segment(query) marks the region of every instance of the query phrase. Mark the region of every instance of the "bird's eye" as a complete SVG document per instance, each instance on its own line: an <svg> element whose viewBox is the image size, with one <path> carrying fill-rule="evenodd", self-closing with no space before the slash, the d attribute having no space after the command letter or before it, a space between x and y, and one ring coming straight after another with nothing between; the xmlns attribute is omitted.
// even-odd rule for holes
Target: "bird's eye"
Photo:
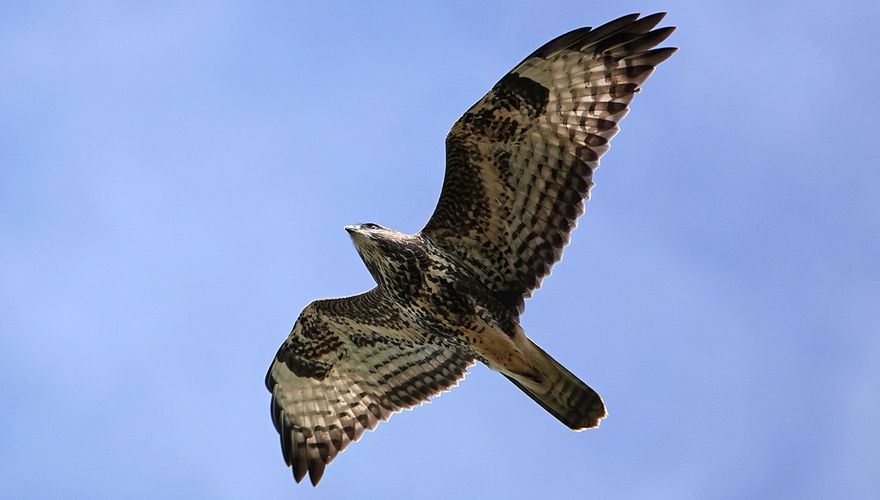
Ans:
<svg viewBox="0 0 880 500"><path fill-rule="evenodd" d="M380 227L376 224L372 223L367 223L362 225L362 227L365 229L377 229Z"/></svg>

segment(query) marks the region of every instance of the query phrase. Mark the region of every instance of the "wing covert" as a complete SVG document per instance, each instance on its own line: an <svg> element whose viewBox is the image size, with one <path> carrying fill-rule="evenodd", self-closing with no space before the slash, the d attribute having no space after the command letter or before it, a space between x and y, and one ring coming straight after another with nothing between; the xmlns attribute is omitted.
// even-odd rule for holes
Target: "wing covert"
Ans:
<svg viewBox="0 0 880 500"><path fill-rule="evenodd" d="M456 122L446 139L447 170L437 208L421 233L474 269L503 302L522 311L525 301L560 259L593 184L592 175L618 128L618 123L627 113L630 100L658 64L670 57L676 48L652 49L672 33L673 27L653 29L665 15L661 13L638 19L638 13L623 17L595 29L580 28L549 41L516 66Z"/></svg>

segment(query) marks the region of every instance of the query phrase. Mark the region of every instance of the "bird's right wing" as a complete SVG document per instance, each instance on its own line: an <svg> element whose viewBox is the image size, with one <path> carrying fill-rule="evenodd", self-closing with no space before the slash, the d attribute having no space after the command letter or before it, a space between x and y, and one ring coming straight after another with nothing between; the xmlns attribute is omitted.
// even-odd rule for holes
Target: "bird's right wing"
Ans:
<svg viewBox="0 0 880 500"><path fill-rule="evenodd" d="M580 28L548 42L516 66L456 122L446 139L446 172L438 205L421 233L471 267L503 303L522 312L523 303L560 258L591 189L593 175L633 97L657 65L673 54L675 48L653 48L673 32L671 27L654 29L664 14L642 17L634 13L596 28Z"/></svg>
<svg viewBox="0 0 880 500"><path fill-rule="evenodd" d="M406 334L409 324L402 316L398 307L376 289L356 296L316 301L305 308L297 320L289 337L278 351L266 377L266 386L272 394L271 410L273 422L280 435L283 456L298 483L308 473L313 484L317 484L327 464L350 443L359 439L364 430L371 429L397 411L412 407L457 384L473 361L473 357L441 347L419 343L415 336Z"/></svg>

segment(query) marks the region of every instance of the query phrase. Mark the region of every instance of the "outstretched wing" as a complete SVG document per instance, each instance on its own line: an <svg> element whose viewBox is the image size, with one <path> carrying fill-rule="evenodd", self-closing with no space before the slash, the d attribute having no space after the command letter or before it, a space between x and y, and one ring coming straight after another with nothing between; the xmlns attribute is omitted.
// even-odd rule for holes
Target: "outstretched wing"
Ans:
<svg viewBox="0 0 880 500"><path fill-rule="evenodd" d="M298 483L308 473L313 484L317 485L327 464L350 443L359 439L365 429L374 429L379 421L387 420L393 412L412 407L457 384L473 361L472 357L445 348L418 343L416 336L406 334L409 324L399 313L399 309L375 289L360 295L313 302L300 314L289 337L278 351L266 377L266 386L272 394L271 410L273 422L280 435L283 456Z"/></svg>
<svg viewBox="0 0 880 500"><path fill-rule="evenodd" d="M672 34L673 26L652 30L666 14L660 13L638 19L638 13L623 17L595 29L581 28L550 41L517 65L455 123L446 140L447 160L446 172L439 203L422 234L472 267L503 302L522 311L524 302L560 258L592 187L592 175L609 146L609 141L618 131L618 122L626 115L630 101L656 66L677 50L673 48L651 49Z"/></svg>

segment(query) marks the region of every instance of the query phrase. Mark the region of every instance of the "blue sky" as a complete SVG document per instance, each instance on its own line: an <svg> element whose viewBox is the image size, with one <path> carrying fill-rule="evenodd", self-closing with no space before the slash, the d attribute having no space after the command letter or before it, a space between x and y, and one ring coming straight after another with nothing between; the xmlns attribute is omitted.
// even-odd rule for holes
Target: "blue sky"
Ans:
<svg viewBox="0 0 880 500"><path fill-rule="evenodd" d="M880 490L880 225L876 35L877 2L619 2L387 3L305 6L284 2L3 2L0 6L0 397L0 488L11 498L695 498L870 498ZM341 226L370 220L405 231L417 231L432 211L443 177L443 138L453 122L518 60L549 39L577 26L596 25L631 11L659 11L680 28L667 43L681 48L643 88L596 176L597 188L563 261L528 305L522 324L535 340L604 395L610 414L599 430L572 434L499 375L477 366L459 388L414 411L399 414L336 459L317 490L291 482L271 423L262 376L301 308L315 298L361 292L373 284Z"/></svg>

